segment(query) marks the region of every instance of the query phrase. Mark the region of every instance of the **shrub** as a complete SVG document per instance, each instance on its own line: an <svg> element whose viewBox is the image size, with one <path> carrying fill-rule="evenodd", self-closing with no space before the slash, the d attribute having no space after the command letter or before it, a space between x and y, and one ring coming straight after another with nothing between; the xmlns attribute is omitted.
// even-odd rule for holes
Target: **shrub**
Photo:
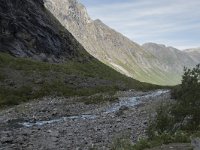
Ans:
<svg viewBox="0 0 200 150"><path fill-rule="evenodd" d="M1 69L0 72L0 81L2 81L6 78L5 77L1 72Z"/></svg>
<svg viewBox="0 0 200 150"><path fill-rule="evenodd" d="M149 125L147 131L147 135L148 133L149 138L152 138L157 135L164 133L170 132L172 130L173 122L174 124L174 119L171 113L171 105L162 104L157 108L155 118L153 118L153 119L149 121Z"/></svg>
<svg viewBox="0 0 200 150"><path fill-rule="evenodd" d="M115 147L121 150L141 150L154 147L159 146L163 144L176 143L189 143L192 137L200 137L200 98L200 64L195 67L196 68L190 69L184 68L184 73L181 85L176 87L172 92L173 96L176 100L176 102L171 104L161 104L156 111L156 115L150 120L148 130L147 129L148 138L139 140L135 145L131 145L130 142L126 143L127 140L122 139L116 142L115 143Z"/></svg>
<svg viewBox="0 0 200 150"><path fill-rule="evenodd" d="M200 123L200 79L200 64L195 67L196 68L190 69L184 68L184 73L182 81L182 84L175 90L174 94L176 99L177 99L177 103L174 107L173 109L173 113L175 117L177 122L182 122L187 121L187 129L188 127L192 130L197 130Z"/></svg>
<svg viewBox="0 0 200 150"><path fill-rule="evenodd" d="M148 140L146 139L142 139L138 141L137 144L133 145L133 150L142 150L146 148L151 148L151 146Z"/></svg>
<svg viewBox="0 0 200 150"><path fill-rule="evenodd" d="M117 138L114 142L111 148L111 150L135 150L133 149L133 145L131 141L131 140L124 138L120 139L122 138Z"/></svg>

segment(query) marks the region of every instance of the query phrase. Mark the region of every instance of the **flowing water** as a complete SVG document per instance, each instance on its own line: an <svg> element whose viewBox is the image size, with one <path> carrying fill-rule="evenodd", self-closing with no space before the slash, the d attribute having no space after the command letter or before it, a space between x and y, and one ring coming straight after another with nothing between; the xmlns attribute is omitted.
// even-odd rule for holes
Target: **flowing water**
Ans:
<svg viewBox="0 0 200 150"><path fill-rule="evenodd" d="M123 106L131 108L132 107L134 107L139 104L142 103L141 99L146 99L156 97L169 92L169 90L159 90L152 92L152 93L140 96L131 97L127 97L121 98L121 100L112 104L105 109L101 114L108 114L116 112ZM50 124L62 122L69 120L88 120L97 119L95 118L100 117L100 115L92 114L80 114L82 115L71 116L63 117L56 119L54 119L46 121L41 121L27 122L19 123L25 127L40 126L42 126L46 124Z"/></svg>

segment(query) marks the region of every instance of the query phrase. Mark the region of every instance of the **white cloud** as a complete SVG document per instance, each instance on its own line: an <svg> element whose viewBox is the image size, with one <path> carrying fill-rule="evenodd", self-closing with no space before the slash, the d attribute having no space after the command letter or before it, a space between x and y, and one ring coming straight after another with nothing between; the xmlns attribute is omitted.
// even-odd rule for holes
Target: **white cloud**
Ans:
<svg viewBox="0 0 200 150"><path fill-rule="evenodd" d="M93 19L100 18L103 22L131 39L135 40L137 42L142 43L151 41L152 42L157 42L161 41L165 44L173 44L171 45L182 49L190 47L200 46L200 10L199 12L200 4L200 0L136 0L127 2L126 0L119 2L119 1L115 3L114 1L109 5L105 2L100 4L97 6L88 6L87 8L89 13Z"/></svg>

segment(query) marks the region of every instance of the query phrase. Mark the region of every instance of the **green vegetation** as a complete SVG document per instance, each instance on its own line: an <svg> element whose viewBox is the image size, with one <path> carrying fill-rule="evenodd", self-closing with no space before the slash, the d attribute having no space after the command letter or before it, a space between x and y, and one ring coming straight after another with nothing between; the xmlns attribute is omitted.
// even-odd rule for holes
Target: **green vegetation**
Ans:
<svg viewBox="0 0 200 150"><path fill-rule="evenodd" d="M117 138L114 142L111 148L111 150L132 150L133 149L133 145L130 139L122 138Z"/></svg>
<svg viewBox="0 0 200 150"><path fill-rule="evenodd" d="M118 59L115 59L115 64L116 64L122 67L130 73L135 79L149 83L166 86L167 85L173 86L179 84L180 84L181 80L181 75L174 72L175 73L169 72L171 73L158 69L160 68L149 69L148 72L148 76L146 71L144 71L139 65L138 67L137 62L133 63L131 63L132 65L125 64ZM114 67L108 62L105 61L103 62L109 66ZM135 61L134 59L130 57L129 59L133 62Z"/></svg>
<svg viewBox="0 0 200 150"><path fill-rule="evenodd" d="M172 108L172 114L173 114L175 118L175 122L181 122L186 121L186 123L181 126L181 129L188 130L195 130L193 131L200 129L200 84L200 64L195 67L197 68L189 69L185 68L185 73L184 73L181 86L174 90L174 96L177 100L177 104Z"/></svg>
<svg viewBox="0 0 200 150"><path fill-rule="evenodd" d="M133 145L130 139L131 135L129 131L128 130L126 131L122 132L124 133L119 133L119 136L118 134L117 138L114 139L112 144L111 146L111 150L128 150L133 148Z"/></svg>
<svg viewBox="0 0 200 150"><path fill-rule="evenodd" d="M141 139L135 144L132 143L130 139L126 138L119 138L116 140L115 141L112 146L112 150L143 150L149 148L151 148L162 145L162 144L177 143L189 143L190 141L190 134L189 134L185 132L177 132L173 134L174 135L167 133L163 133L158 135L151 139Z"/></svg>
<svg viewBox="0 0 200 150"><path fill-rule="evenodd" d="M176 102L171 104L170 106L166 105L162 106L158 109L156 119L151 123L150 130L152 130L150 135L153 137L156 131L159 134L164 133L162 132L173 133L179 131L189 132L193 133L194 132L198 132L200 128L200 115L199 117L200 111L200 65L197 65L196 67L191 70L186 68L184 70L184 74L182 78L182 84L174 89L172 96L176 99Z"/></svg>
<svg viewBox="0 0 200 150"><path fill-rule="evenodd" d="M127 77L108 67L102 63L94 59L91 60L84 63L77 61L71 61L61 64L55 64L44 62L36 61L26 58L16 58L4 53L0 53L0 93L0 106L11 105L18 104L33 99L51 95L62 96L68 97L71 96L88 96L97 93L107 92L108 93L113 93L118 90L125 90L133 88L140 90L147 90L151 89L160 88L159 86L143 83L137 81ZM87 103L101 101L101 98L94 98L94 99L87 101Z"/></svg>
<svg viewBox="0 0 200 150"><path fill-rule="evenodd" d="M134 146L130 141L127 143L128 140L120 139L116 144L114 150L142 150L146 148L150 148L162 145L162 144L177 143L189 143L192 137L200 137L200 79L200 65L197 65L195 68L191 69L184 68L184 74L182 78L182 84L174 89L172 95L176 100L175 102L165 104L161 104L158 108L156 112L156 116L149 121L149 126L147 132L148 138L139 140Z"/></svg>
<svg viewBox="0 0 200 150"><path fill-rule="evenodd" d="M3 81L5 79L4 74L3 76L1 69L0 72L0 81Z"/></svg>

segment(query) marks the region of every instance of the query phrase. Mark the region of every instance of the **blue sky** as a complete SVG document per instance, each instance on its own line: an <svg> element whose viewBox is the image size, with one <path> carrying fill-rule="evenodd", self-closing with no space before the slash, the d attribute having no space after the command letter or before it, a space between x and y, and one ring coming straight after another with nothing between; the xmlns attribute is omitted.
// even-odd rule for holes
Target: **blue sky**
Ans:
<svg viewBox="0 0 200 150"><path fill-rule="evenodd" d="M118 31L138 43L141 44L148 42L162 43L168 46L172 46L181 49L185 49L189 48L200 47L200 0L78 0L86 6L88 12L92 19L99 19L112 28Z"/></svg>

